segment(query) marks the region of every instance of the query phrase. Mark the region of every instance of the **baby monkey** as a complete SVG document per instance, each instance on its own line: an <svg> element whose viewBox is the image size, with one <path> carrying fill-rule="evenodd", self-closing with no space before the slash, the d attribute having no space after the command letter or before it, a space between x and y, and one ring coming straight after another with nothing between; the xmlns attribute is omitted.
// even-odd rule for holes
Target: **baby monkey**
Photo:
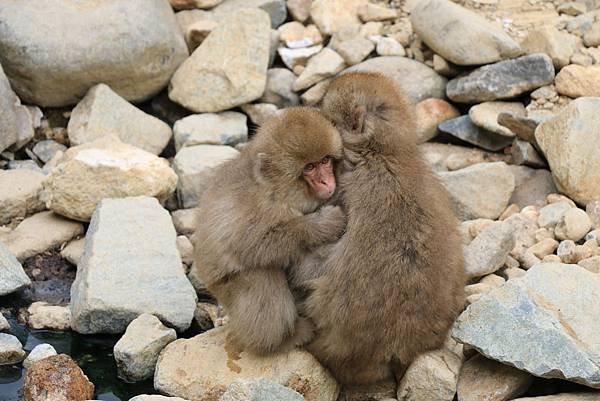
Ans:
<svg viewBox="0 0 600 401"><path fill-rule="evenodd" d="M316 210L333 195L336 187L334 165L342 155L341 139L336 129L315 109L298 107L287 109L264 124L238 157L217 167L199 202L195 240L195 268L209 290L225 308L230 318L228 326L230 340L240 348L263 354L308 342L313 336L312 323L298 316L296 305L285 275L286 267L296 265L316 248L339 239L345 227L345 218L339 207L329 206Z"/></svg>

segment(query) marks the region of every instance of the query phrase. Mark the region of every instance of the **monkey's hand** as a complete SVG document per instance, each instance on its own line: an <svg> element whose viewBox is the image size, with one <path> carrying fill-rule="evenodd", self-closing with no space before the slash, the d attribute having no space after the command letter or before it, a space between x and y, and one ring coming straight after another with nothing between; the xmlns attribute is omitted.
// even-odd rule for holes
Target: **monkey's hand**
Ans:
<svg viewBox="0 0 600 401"><path fill-rule="evenodd" d="M339 239L344 232L346 225L346 217L342 210L339 206L325 206L318 211L307 216L310 220L311 228L313 232L311 244L310 245L315 246L336 241Z"/></svg>

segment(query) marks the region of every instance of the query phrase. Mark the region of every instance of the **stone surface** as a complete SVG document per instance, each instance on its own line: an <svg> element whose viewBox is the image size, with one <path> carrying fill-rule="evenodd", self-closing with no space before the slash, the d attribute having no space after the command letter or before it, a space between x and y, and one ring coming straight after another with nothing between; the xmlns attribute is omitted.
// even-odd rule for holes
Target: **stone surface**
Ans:
<svg viewBox="0 0 600 401"><path fill-rule="evenodd" d="M28 316L28 324L32 329L41 330L69 330L71 326L71 313L69 308L65 306L50 305L45 302L35 302L27 308Z"/></svg>
<svg viewBox="0 0 600 401"><path fill-rule="evenodd" d="M459 111L453 106L447 102L441 99L435 99L434 98L424 100L418 103L415 108L416 116L416 120L418 125L416 133L418 142L423 143L436 136L438 132L438 125L450 119L456 118L460 115Z"/></svg>
<svg viewBox="0 0 600 401"><path fill-rule="evenodd" d="M256 401L304 401L305 399L300 393L267 379L255 379L253 380L237 380L228 386L227 390L219 399L219 401L247 401L251 400Z"/></svg>
<svg viewBox="0 0 600 401"><path fill-rule="evenodd" d="M119 373L119 376L128 381L132 382L144 380L153 377L156 364L159 354L165 346L177 338L175 330L165 327L158 318L150 314L144 313L132 321L128 326L124 334L114 346L114 355Z"/></svg>
<svg viewBox="0 0 600 401"><path fill-rule="evenodd" d="M26 107L21 105L20 100L13 91L1 65L0 66L0 152L21 141L27 141L33 137L34 131L31 121L30 114Z"/></svg>
<svg viewBox="0 0 600 401"><path fill-rule="evenodd" d="M48 208L59 214L77 220L88 221L100 201L105 198L119 198L131 196L153 196L163 202L174 192L177 182L177 176L169 166L167 161L143 150L123 143L113 136L107 136L90 143L71 148L66 153L44 183L42 197Z"/></svg>
<svg viewBox="0 0 600 401"><path fill-rule="evenodd" d="M600 200L593 200L589 202L588 202L586 206L586 212L590 218L591 219L593 228L598 229L600 229Z"/></svg>
<svg viewBox="0 0 600 401"><path fill-rule="evenodd" d="M288 48L299 48L308 47L321 44L323 39L321 34L315 25L309 25L305 27L302 23L295 21L291 21L280 26L277 30L279 34L279 40L285 44Z"/></svg>
<svg viewBox="0 0 600 401"><path fill-rule="evenodd" d="M464 220L479 218L497 219L506 208L515 186L514 176L506 164L502 162L476 164L457 171L440 173L443 182L450 193L458 217Z"/></svg>
<svg viewBox="0 0 600 401"><path fill-rule="evenodd" d="M510 60L501 61L494 64L484 66L476 69L466 75L449 81L446 90L447 95L451 100L461 103L477 103L487 101L512 98L524 93L548 84L552 83L555 75L554 67L551 59L546 54L533 54Z"/></svg>
<svg viewBox="0 0 600 401"><path fill-rule="evenodd" d="M310 14L313 20L321 32L325 34L330 35L347 26L360 24L360 20L358 16L358 12L359 8L367 3L367 0L314 0L311 5Z"/></svg>
<svg viewBox="0 0 600 401"><path fill-rule="evenodd" d="M600 147L594 145L600 142L600 132L597 128L600 123L600 98L581 98L573 101L555 118L541 124L536 130L535 137L549 164L556 184L560 191L567 195L572 199L584 205L595 199L600 199Z"/></svg>
<svg viewBox="0 0 600 401"><path fill-rule="evenodd" d="M237 112L227 111L228 112L197 114L188 116L176 122L173 128L174 131L176 151L183 147L202 144L215 145L234 145L238 143L246 142L248 137L247 119L245 115Z"/></svg>
<svg viewBox="0 0 600 401"><path fill-rule="evenodd" d="M394 80L408 95L414 103L430 98L444 98L447 80L425 64L419 62L405 57L390 57L374 57L345 70L345 72L355 71L378 72L388 76Z"/></svg>
<svg viewBox="0 0 600 401"><path fill-rule="evenodd" d="M600 97L600 66L595 65L591 66L569 65L561 70L557 75L555 81L556 90L559 94L573 98L589 96Z"/></svg>
<svg viewBox="0 0 600 401"><path fill-rule="evenodd" d="M535 148L531 143L524 141L518 138L515 138L512 145L511 150L512 160L515 165L524 165L536 168L543 168L548 167L546 163L539 154Z"/></svg>
<svg viewBox="0 0 600 401"><path fill-rule="evenodd" d="M71 289L72 327L78 333L122 333L129 323L143 312L153 314L166 324L180 330L187 330L192 320L196 302L195 291L185 276L179 253L176 247L176 234L169 215L154 198L134 197L122 199L105 199L100 203L93 216L86 237L86 247L78 268L76 278Z"/></svg>
<svg viewBox="0 0 600 401"><path fill-rule="evenodd" d="M282 24L286 20L287 16L286 4L284 0L228 0L222 2L219 6L212 10L211 13L217 20L222 21L223 19L236 12L243 9L259 9L267 13L270 19L271 27L276 28Z"/></svg>
<svg viewBox="0 0 600 401"><path fill-rule="evenodd" d="M539 214L538 223L540 227L545 228L554 228L562 219L564 215L567 211L571 209L570 205L564 202L555 202L557 203L552 203L545 206L540 209Z"/></svg>
<svg viewBox="0 0 600 401"><path fill-rule="evenodd" d="M184 208L190 208L195 207L202 193L213 168L226 161L236 157L240 152L229 146L199 145L195 146L185 147L178 152L173 163L173 168L178 176L177 190L180 206Z"/></svg>
<svg viewBox="0 0 600 401"><path fill-rule="evenodd" d="M190 266L193 262L194 257L193 254L193 245L188 237L183 235L179 235L176 240L176 244L179 252L181 256L182 261L185 265Z"/></svg>
<svg viewBox="0 0 600 401"><path fill-rule="evenodd" d="M528 32L526 37L520 45L527 54L544 53L548 55L552 60L555 68L558 70L568 65L576 47L576 37L564 32L561 32L552 25L544 25Z"/></svg>
<svg viewBox="0 0 600 401"><path fill-rule="evenodd" d="M519 138L530 143L535 143L535 130L539 124L535 119L513 115L509 113L500 113L497 118L497 123L506 128L516 135Z"/></svg>
<svg viewBox="0 0 600 401"><path fill-rule="evenodd" d="M556 238L560 240L571 240L576 242L584 238L584 236L591 230L591 220L584 210L576 208L572 208L566 211L556 226L555 231Z"/></svg>
<svg viewBox="0 0 600 401"><path fill-rule="evenodd" d="M461 169L476 164L499 161L503 161L508 162L510 158L505 155L483 151L477 148L467 147L441 143L431 142L419 144L419 148L426 161L434 171L439 172L460 170Z"/></svg>
<svg viewBox="0 0 600 401"><path fill-rule="evenodd" d="M117 135L122 142L132 145L157 155L163 151L171 138L172 134L171 128L167 124L155 117L145 113L121 97L105 84L98 84L90 89L85 96L72 111L67 128L71 145L79 145L92 142L107 135Z"/></svg>
<svg viewBox="0 0 600 401"><path fill-rule="evenodd" d="M458 319L453 331L454 338L473 347L486 356L541 377L566 379L593 387L600 388L600 372L598 368L600 349L597 339L600 323L597 318L599 304L590 301L600 290L600 276L576 265L566 265L554 263L545 263L532 267L520 280L509 280L501 287L494 290L469 307Z"/></svg>
<svg viewBox="0 0 600 401"><path fill-rule="evenodd" d="M35 363L43 359L48 357L57 355L56 351L52 345L44 343L45 344L40 344L35 346L24 361L23 366L28 369Z"/></svg>
<svg viewBox="0 0 600 401"><path fill-rule="evenodd" d="M348 65L355 65L363 61L375 48L375 46L371 40L360 36L344 41L340 42L335 45L335 49Z"/></svg>
<svg viewBox="0 0 600 401"><path fill-rule="evenodd" d="M250 102L262 96L266 83L266 74L269 58L270 34L270 21L268 15L262 10L249 8L227 15L195 51L177 70L171 80L169 87L169 98L194 112L218 112Z"/></svg>
<svg viewBox="0 0 600 401"><path fill-rule="evenodd" d="M299 105L299 96L292 90L292 86L296 78L296 76L290 70L283 68L272 68L267 71L267 82L265 91L259 101L265 103L271 103L281 108Z"/></svg>
<svg viewBox="0 0 600 401"><path fill-rule="evenodd" d="M396 40L392 38L388 37L383 37L377 42L376 51L379 56L405 56L406 52L403 46Z"/></svg>
<svg viewBox="0 0 600 401"><path fill-rule="evenodd" d="M191 53L198 47L199 47L209 34L218 26L218 22L211 20L199 20L187 26L185 33L185 39L189 49Z"/></svg>
<svg viewBox="0 0 600 401"><path fill-rule="evenodd" d="M537 397L527 397L515 399L512 401L600 401L600 394L596 393L587 393L583 392L581 393L565 393L553 395Z"/></svg>
<svg viewBox="0 0 600 401"><path fill-rule="evenodd" d="M358 10L358 15L360 19L364 22L377 21L384 21L393 20L398 17L398 13L395 9L387 7L384 5L379 5L371 3L366 3L368 4L361 5Z"/></svg>
<svg viewBox="0 0 600 401"><path fill-rule="evenodd" d="M494 272L504 265L506 258L515 245L515 238L513 234L513 229L510 224L503 222L496 222L484 230L464 249L465 259L465 269L468 276L472 278L486 275Z"/></svg>
<svg viewBox="0 0 600 401"><path fill-rule="evenodd" d="M17 337L9 334L0 333L0 365L4 365L13 364L19 363L25 359L25 353L20 342Z"/></svg>
<svg viewBox="0 0 600 401"><path fill-rule="evenodd" d="M310 16L310 11L312 0L287 0L286 2L288 10L291 15L296 21L303 22L307 20Z"/></svg>
<svg viewBox="0 0 600 401"><path fill-rule="evenodd" d="M469 116L474 124L491 132L504 136L511 137L516 136L513 132L498 123L498 115L502 113L509 113L514 116L520 117L524 117L526 114L525 108L521 102L486 102L473 106L469 111Z"/></svg>
<svg viewBox="0 0 600 401"><path fill-rule="evenodd" d="M77 266L82 255L84 250L85 244L85 238L81 238L72 241L60 252L61 256L74 265Z"/></svg>
<svg viewBox="0 0 600 401"><path fill-rule="evenodd" d="M69 0L49 0L42 4L5 2L0 5L0 20L4 22L0 28L0 61L15 90L22 101L41 106L63 106L75 103L84 96L88 89L99 82L107 84L121 96L130 101L140 101L150 98L166 86L170 77L178 66L188 55L186 46L170 6L165 0L121 0L108 2L82 3L73 3Z"/></svg>
<svg viewBox="0 0 600 401"><path fill-rule="evenodd" d="M196 219L197 209L180 209L172 212L172 217L173 223L178 234L190 236L195 232L196 228Z"/></svg>
<svg viewBox="0 0 600 401"><path fill-rule="evenodd" d="M50 161L58 152L62 152L66 151L67 147L53 140L43 140L36 143L32 149L32 151L38 158L41 162L46 163Z"/></svg>
<svg viewBox="0 0 600 401"><path fill-rule="evenodd" d="M427 46L447 60L459 65L481 65L519 56L522 52L518 44L498 25L492 23L481 16L448 0L423 0L412 10L410 19L415 32Z"/></svg>
<svg viewBox="0 0 600 401"><path fill-rule="evenodd" d="M528 373L486 358L479 354L465 362L458 378L457 391L458 401L500 401L511 400L523 394L529 387L533 381L533 377Z"/></svg>
<svg viewBox="0 0 600 401"><path fill-rule="evenodd" d="M497 151L508 146L513 142L511 138L503 135L499 135L482 128L474 124L468 115L464 115L459 117L447 120L438 125L438 129L464 141L490 151Z"/></svg>
<svg viewBox="0 0 600 401"><path fill-rule="evenodd" d="M324 48L319 53L312 57L311 57L302 73L295 81L292 87L293 91L299 91L307 88L315 84L340 72L345 66L343 58L333 50L328 48Z"/></svg>
<svg viewBox="0 0 600 401"><path fill-rule="evenodd" d="M226 341L226 328L217 328L204 333L190 339L179 339L168 345L159 357L154 379L154 387L161 393L197 401L213 401L225 392L228 386L237 379L265 378L290 388L300 393L309 401L336 401L339 390L338 386L328 372L306 351L296 350L264 357L258 357L248 353L239 351Z"/></svg>
<svg viewBox="0 0 600 401"><path fill-rule="evenodd" d="M35 171L22 169L16 170L0 170L0 225L6 224L17 218L23 218L34 213L45 209L45 204L41 201L39 196L42 188L42 183L45 177L42 173Z"/></svg>
<svg viewBox="0 0 600 401"><path fill-rule="evenodd" d="M290 69L293 70L297 67L301 66L305 66L309 59L313 56L319 53L324 47L320 45L305 48L291 49L284 47L279 47L277 51L284 64Z"/></svg>
<svg viewBox="0 0 600 401"><path fill-rule="evenodd" d="M11 327L7 319L0 313L0 332L7 331L9 331Z"/></svg>
<svg viewBox="0 0 600 401"><path fill-rule="evenodd" d="M23 386L23 401L58 400L89 400L93 399L94 393L94 386L76 363L67 355L62 354L42 359L34 364L27 370Z"/></svg>
<svg viewBox="0 0 600 401"><path fill-rule="evenodd" d="M46 211L32 215L21 222L11 233L5 244L19 261L23 261L28 258L43 252L49 249L67 242L73 238L83 233L83 224L69 220L55 214L50 211Z"/></svg>
<svg viewBox="0 0 600 401"><path fill-rule="evenodd" d="M278 114L279 110L275 105L268 103L255 103L251 104L247 104L241 106L242 111L247 114L251 122L257 125L257 126L261 126L264 122Z"/></svg>

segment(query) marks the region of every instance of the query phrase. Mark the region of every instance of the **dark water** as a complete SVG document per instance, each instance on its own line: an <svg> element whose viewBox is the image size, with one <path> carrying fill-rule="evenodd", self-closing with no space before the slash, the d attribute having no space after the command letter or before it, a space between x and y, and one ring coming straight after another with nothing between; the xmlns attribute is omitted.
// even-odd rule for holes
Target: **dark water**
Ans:
<svg viewBox="0 0 600 401"><path fill-rule="evenodd" d="M68 354L75 360L95 386L95 398L99 400L112 401L127 400L139 394L155 394L152 380L136 383L127 383L118 378L116 365L113 355L113 347L119 337L104 335L81 335L71 331L63 332L36 330L31 331L11 320L11 334L18 337L27 352L31 351L36 345L43 343L50 343L59 354ZM20 365L0 366L0 401L21 401L21 390L25 372Z"/></svg>

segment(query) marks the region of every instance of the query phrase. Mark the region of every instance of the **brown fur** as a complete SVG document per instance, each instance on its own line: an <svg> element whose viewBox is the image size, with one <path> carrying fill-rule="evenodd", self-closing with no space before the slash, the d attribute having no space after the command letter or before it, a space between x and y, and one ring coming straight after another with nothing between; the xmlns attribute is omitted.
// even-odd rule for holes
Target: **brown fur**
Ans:
<svg viewBox="0 0 600 401"><path fill-rule="evenodd" d="M306 313L317 326L317 337L307 347L334 375L339 382L347 388L381 384L393 377L391 371L402 372L418 354L441 347L452 324L464 305L463 289L466 282L460 238L447 191L425 163L416 146L414 112L408 100L392 81L381 75L366 73L347 73L333 81L323 100L322 110L341 133L347 170L340 179L339 185L348 220L346 232L333 248L323 266L324 275L311 283L313 290L306 302Z"/></svg>
<svg viewBox="0 0 600 401"><path fill-rule="evenodd" d="M195 240L195 267L209 290L225 308L230 318L228 326L230 338L239 347L259 353L269 353L281 348L305 343L312 337L312 325L306 320L299 317L284 271L287 266L295 264L316 247L338 239L345 226L344 215L338 207L328 206L315 211L323 201L316 198L302 175L303 168L307 163L321 160L325 155L341 158L341 141L336 130L316 109L291 108L261 126L255 137L237 158L219 166L199 202Z"/></svg>

